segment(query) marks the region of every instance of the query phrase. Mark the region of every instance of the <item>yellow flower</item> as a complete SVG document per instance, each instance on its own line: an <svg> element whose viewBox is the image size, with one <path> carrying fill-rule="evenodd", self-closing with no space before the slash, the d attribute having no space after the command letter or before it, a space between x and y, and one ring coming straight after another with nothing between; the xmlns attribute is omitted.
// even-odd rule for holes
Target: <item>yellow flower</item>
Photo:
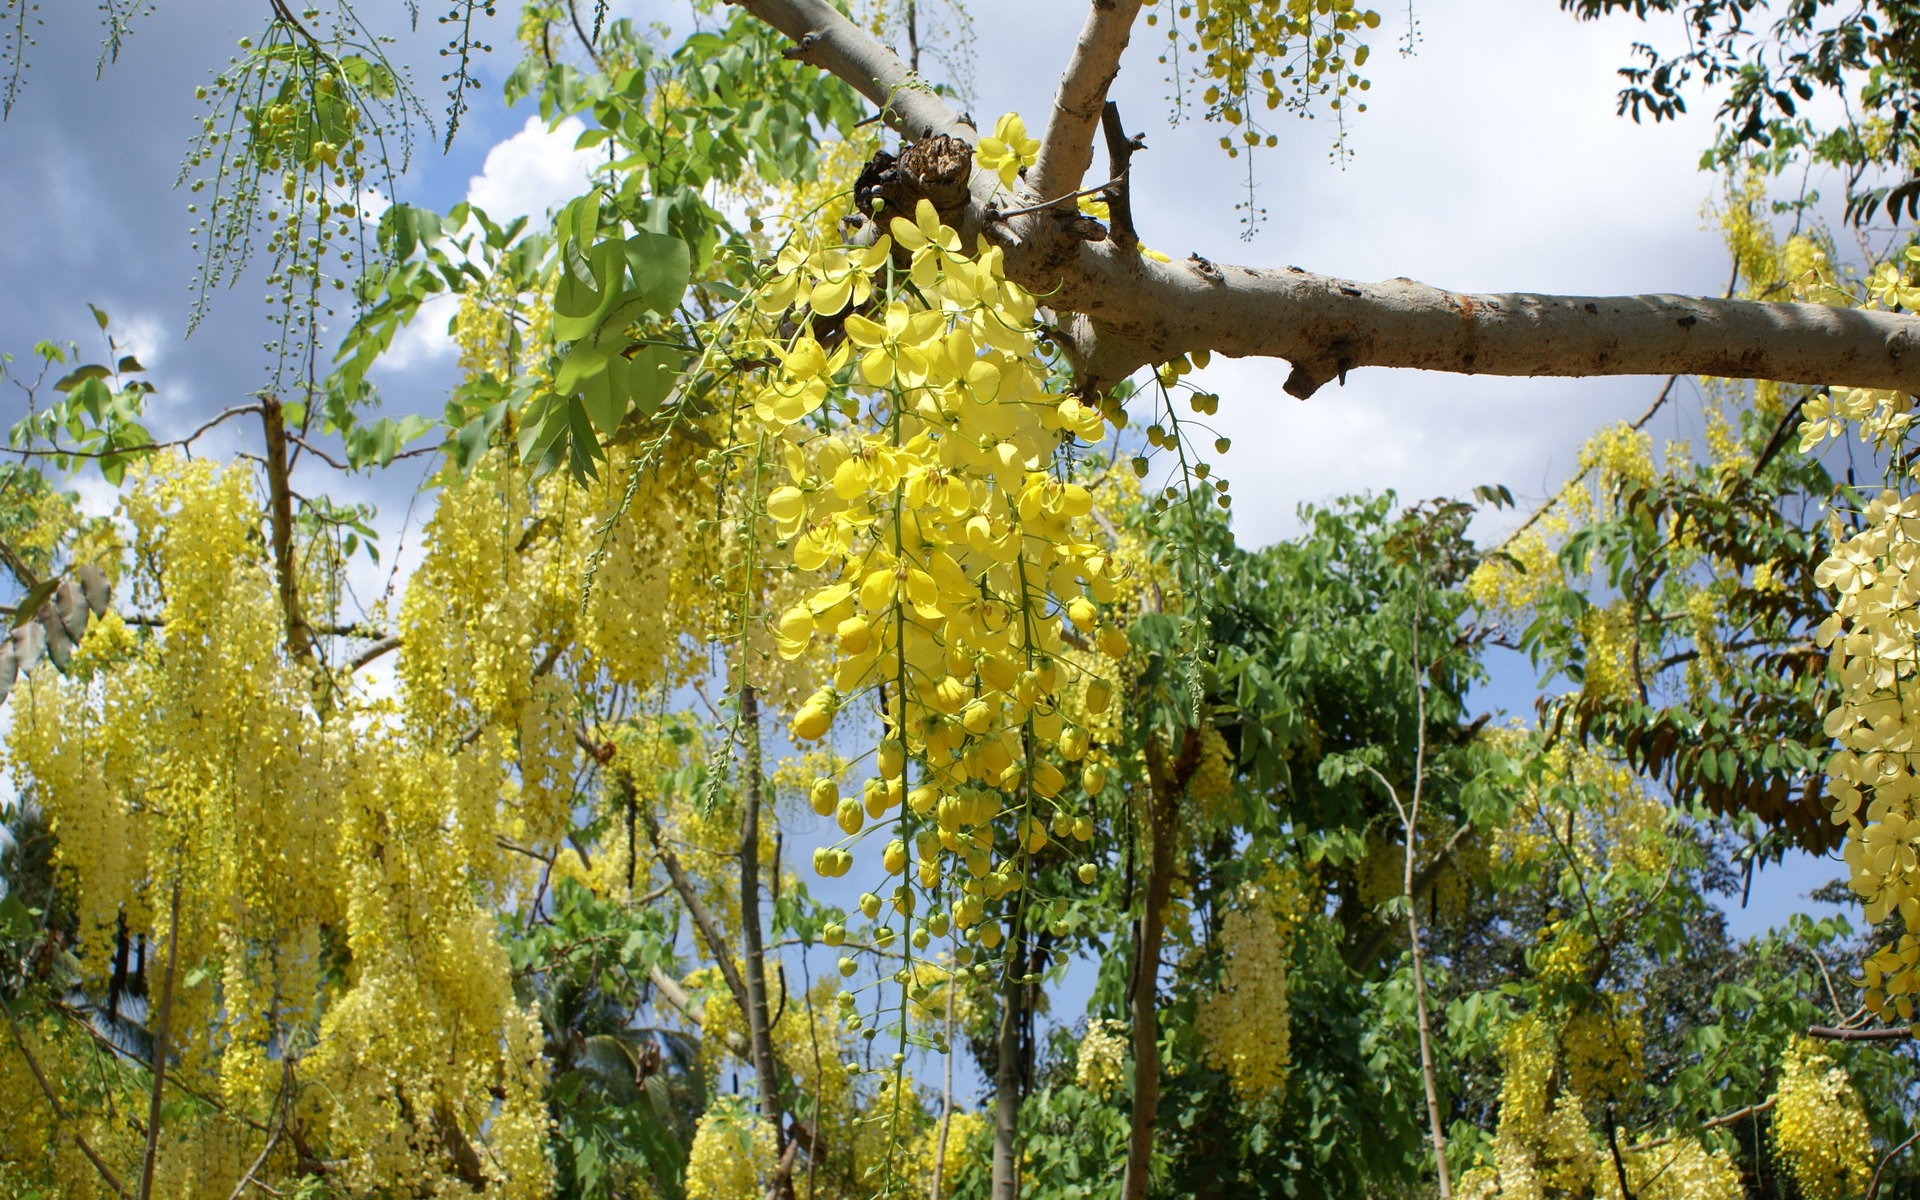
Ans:
<svg viewBox="0 0 1920 1200"><path fill-rule="evenodd" d="M1040 144L1038 140L1028 136L1024 122L1017 114L1008 113L998 119L992 135L981 139L976 149L975 159L979 165L998 174L1004 185L1011 186L1021 170L1035 163Z"/></svg>

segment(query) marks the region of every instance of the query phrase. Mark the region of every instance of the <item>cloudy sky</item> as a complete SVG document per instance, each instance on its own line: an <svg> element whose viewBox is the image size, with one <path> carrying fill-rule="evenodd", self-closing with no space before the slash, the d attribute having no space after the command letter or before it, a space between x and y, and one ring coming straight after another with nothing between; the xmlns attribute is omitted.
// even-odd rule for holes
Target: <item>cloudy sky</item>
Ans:
<svg viewBox="0 0 1920 1200"><path fill-rule="evenodd" d="M1275 123L1282 143L1256 160L1258 199L1269 217L1252 242L1241 242L1235 203L1243 198L1244 162L1228 161L1198 121L1169 126L1159 30L1139 29L1114 92L1129 128L1146 132L1148 149L1135 160L1135 210L1143 241L1171 253L1377 279L1404 275L1453 290L1719 293L1727 260L1702 206L1714 197L1714 181L1696 169L1712 123L1700 113L1670 125L1636 125L1614 115L1615 73L1636 38L1673 42L1678 28L1576 24L1550 0L1418 0L1418 54L1395 54L1408 18L1393 4L1375 38L1369 111L1351 124L1351 161L1333 164L1326 121ZM163 0L96 80L100 34L94 5L47 4L26 90L0 135L0 207L9 229L0 251L0 348L24 360L38 338L72 339L99 353L87 302L107 310L158 386L154 428L177 433L263 384L265 364L257 278L224 295L191 340L183 340L193 268L186 193L170 189L199 111L191 93L267 15L264 0ZM1640 413L1659 380L1516 380L1365 370L1303 404L1282 394L1283 364L1217 360L1204 377L1224 398L1217 424L1236 446L1217 466L1233 483L1239 536L1255 545L1291 534L1298 503L1389 486L1408 499L1463 494L1479 483L1505 483L1526 501L1557 488L1583 436L1601 424ZM497 54L451 153L423 143L400 183L401 198L435 208L472 198L497 218L540 211L577 191L586 169L567 128L550 132L528 110L508 111L495 99L506 58ZM1009 110L1039 122L1085 9L1070 0L973 0L973 112L983 125ZM452 360L442 327L427 321L405 339L383 386L395 410L438 413ZM431 107L442 107L433 6L395 48ZM418 476L332 489L379 504L391 550ZM382 0L361 7L405 36L406 6ZM26 403L13 388L0 389L0 420L12 423ZM1519 665L1494 698L1520 697L1533 682ZM1652 427L1657 438L1690 432L1679 411ZM623 11L666 17L671 6L635 2ZM511 49L511 20L499 20L492 40ZM1818 883L1833 872L1814 864L1806 877Z"/></svg>

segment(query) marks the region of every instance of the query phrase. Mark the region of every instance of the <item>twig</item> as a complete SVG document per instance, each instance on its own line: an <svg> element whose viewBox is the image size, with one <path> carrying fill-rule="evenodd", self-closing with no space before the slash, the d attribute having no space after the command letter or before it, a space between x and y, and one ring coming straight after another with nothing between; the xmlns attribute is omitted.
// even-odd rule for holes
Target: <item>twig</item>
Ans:
<svg viewBox="0 0 1920 1200"><path fill-rule="evenodd" d="M62 446L50 441L47 449L22 448L0 445L0 453L12 454L23 459L65 457L95 460L125 455L145 454L188 446L213 428L236 416L259 412L262 406L255 404L230 407L205 422L188 435L171 440L103 450L85 450Z"/></svg>
<svg viewBox="0 0 1920 1200"><path fill-rule="evenodd" d="M1118 246L1128 249L1137 247L1138 239L1130 204L1130 164L1133 153L1145 145L1140 138L1129 138L1124 131L1116 102L1108 100L1103 107L1102 123L1109 160L1109 173L1116 182L1104 194L1109 210L1110 235Z"/></svg>
<svg viewBox="0 0 1920 1200"><path fill-rule="evenodd" d="M1884 1172L1891 1163L1893 1159L1920 1140L1920 1132L1916 1132L1890 1151L1875 1168L1865 1200L1877 1200Z"/></svg>
<svg viewBox="0 0 1920 1200"><path fill-rule="evenodd" d="M1416 728L1415 760L1410 803L1403 805L1397 792L1381 772L1368 763L1363 765L1381 783L1401 820L1405 836L1403 863L1403 889L1417 1012L1417 1029L1424 1091L1436 1169L1439 1200L1451 1200L1451 1181L1446 1155L1445 1131L1438 1098L1421 939L1414 893L1418 824L1422 800L1427 743L1426 732L1426 668L1420 653L1419 626L1422 608L1416 591L1412 615L1410 656L1415 674Z"/></svg>
<svg viewBox="0 0 1920 1200"><path fill-rule="evenodd" d="M288 440L327 464L337 470L346 471L350 469L348 465L310 443L298 434L289 433Z"/></svg>
<svg viewBox="0 0 1920 1200"><path fill-rule="evenodd" d="M95 1027L87 1012L59 1000L49 1001L49 1008L58 1013L99 1047L117 1059L138 1069L151 1070L151 1063L118 1044ZM169 1088L229 1117L240 1121L257 1131L266 1132L269 1126L243 1113L235 1112L218 1099L181 1082L176 1076L168 1084Z"/></svg>
<svg viewBox="0 0 1920 1200"><path fill-rule="evenodd" d="M253 1178L266 1161L280 1136L281 1126L276 1122L260 1152L252 1164L230 1192L228 1200L239 1200L249 1185L259 1186L271 1194L277 1194Z"/></svg>
<svg viewBox="0 0 1920 1200"><path fill-rule="evenodd" d="M648 979L665 1000L688 1021L705 1032L704 1015L695 1011L692 999L682 986L655 965L648 968ZM728 1032L725 1037L729 1051L743 1059L748 1058L749 1052L745 1040L736 1032Z"/></svg>
<svg viewBox="0 0 1920 1200"><path fill-rule="evenodd" d="M39 586L41 581L38 576L25 561L4 539L0 539L0 565L4 565L15 577L25 591L30 592Z"/></svg>
<svg viewBox="0 0 1920 1200"><path fill-rule="evenodd" d="M736 1003L744 1014L748 1009L746 987L733 958L728 942L713 915L699 895L675 853L663 842L657 818L649 812L645 819L649 839L707 946Z"/></svg>
<svg viewBox="0 0 1920 1200"><path fill-rule="evenodd" d="M1852 1027L1812 1026L1807 1029L1807 1036L1819 1039L1841 1041L1898 1041L1916 1037L1914 1026L1874 1027Z"/></svg>
<svg viewBox="0 0 1920 1200"><path fill-rule="evenodd" d="M943 1189L943 1177L953 1109L953 1056L951 1052L955 1018L955 997L958 982L950 977L947 982L945 1012L945 1034L948 1050L943 1056L944 1068L941 1114L934 1161L931 1200L941 1200Z"/></svg>
<svg viewBox="0 0 1920 1200"><path fill-rule="evenodd" d="M1701 1123L1700 1129L1704 1131L1724 1127L1770 1111L1776 1105L1777 1097L1770 1097L1764 1101L1741 1108ZM1652 1140L1633 1144L1629 1149L1633 1153L1641 1153L1671 1144L1676 1140L1674 1136L1668 1135Z"/></svg>
<svg viewBox="0 0 1920 1200"><path fill-rule="evenodd" d="M346 666L346 671L350 674L365 667L382 656L400 647L402 638L397 634L390 634L380 638L352 658Z"/></svg>
<svg viewBox="0 0 1920 1200"><path fill-rule="evenodd" d="M988 222L1003 221L1009 218L1047 210L1067 201L1100 193L1123 181L1115 179L1089 188L1081 189L1052 199L1020 208L1008 210L989 208L985 215Z"/></svg>

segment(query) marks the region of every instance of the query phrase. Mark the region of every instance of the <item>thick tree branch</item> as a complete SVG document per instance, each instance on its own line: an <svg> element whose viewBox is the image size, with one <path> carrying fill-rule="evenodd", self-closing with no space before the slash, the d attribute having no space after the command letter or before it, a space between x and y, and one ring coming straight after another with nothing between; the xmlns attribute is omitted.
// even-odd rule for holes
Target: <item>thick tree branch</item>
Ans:
<svg viewBox="0 0 1920 1200"><path fill-rule="evenodd" d="M1163 265L1110 238L1089 241L1087 229L1051 210L989 222L985 218L995 178L977 173L969 203L941 216L969 241L977 231L1005 249L1007 276L1045 299L1084 388L1107 388L1140 368L1200 349L1229 356L1283 358L1293 366L1285 391L1303 399L1357 367L1382 366L1505 376L1700 375L1920 392L1920 317L1819 306L1658 295L1603 297L1455 293L1402 278L1368 285L1304 271L1215 264L1198 256ZM838 76L880 106L892 127L916 139L930 132L971 139L973 133L950 108L915 79L895 54L820 0L735 0L797 42L791 55ZM1052 148L1057 162L1031 180L1044 197L1072 191L1047 181L1083 174ZM1112 9L1095 9L1088 23L1101 31L1138 5L1112 0ZM1069 125L1064 123L1048 139L1065 146ZM1073 90L1099 79L1091 66ZM1081 141L1091 155L1091 124Z"/></svg>
<svg viewBox="0 0 1920 1200"><path fill-rule="evenodd" d="M1049 197L1067 194L1079 189L1092 160L1095 134L1110 87L1119 70L1119 60L1129 41L1131 30L1143 0L1092 0L1086 21L1060 82L1035 165L1028 170L1027 184L1038 196Z"/></svg>
<svg viewBox="0 0 1920 1200"><path fill-rule="evenodd" d="M892 50L822 0L730 0L795 41L787 55L836 76L878 106L887 125L911 139L943 132L973 142L975 131L925 84Z"/></svg>
<svg viewBox="0 0 1920 1200"><path fill-rule="evenodd" d="M762 1113L784 1141L785 1129L779 1091L776 1060L771 1039L774 1019L769 1012L761 913L761 890L759 844L764 785L760 722L757 693L752 686L742 686L739 704L743 756L742 817L740 841L740 894L744 1004L742 1008L748 1027L751 1056Z"/></svg>
<svg viewBox="0 0 1920 1200"><path fill-rule="evenodd" d="M282 403L271 394L263 394L261 409L265 439L270 508L269 513L276 574L285 630L285 642L289 655L296 658L310 657L312 653L312 632L302 612L298 589L298 576L293 539L293 521L287 434Z"/></svg>
<svg viewBox="0 0 1920 1200"><path fill-rule="evenodd" d="M1142 366L1201 349L1233 356L1280 357L1294 365L1284 390L1303 399L1355 367L1385 366L1507 376L1702 375L1920 391L1920 321L1913 317L1811 305L1658 295L1603 297L1453 293L1405 279L1365 284L1305 272L1215 265L1197 257L1166 265L1121 252L1110 243L1078 243L1051 268L1032 244L1007 251L1009 275L1043 295L1050 291L1054 309L1082 314L1071 328L1073 354L1086 382L1107 387ZM1018 231L1038 238L1046 232L1031 225Z"/></svg>
<svg viewBox="0 0 1920 1200"><path fill-rule="evenodd" d="M748 995L729 942L719 924L703 901L673 850L665 844L657 820L649 813L646 818L646 826L651 842L673 885L687 907L694 924L708 948L737 1007L744 1013L749 1010Z"/></svg>

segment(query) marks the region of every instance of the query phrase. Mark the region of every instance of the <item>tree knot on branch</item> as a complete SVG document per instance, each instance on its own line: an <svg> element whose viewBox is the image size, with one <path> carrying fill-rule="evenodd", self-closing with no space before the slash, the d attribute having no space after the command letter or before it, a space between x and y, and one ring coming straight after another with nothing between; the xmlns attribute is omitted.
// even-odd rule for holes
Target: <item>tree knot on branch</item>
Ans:
<svg viewBox="0 0 1920 1200"><path fill-rule="evenodd" d="M1347 372L1354 364L1354 359L1342 346L1336 345L1333 352L1320 360L1296 362L1282 388L1286 393L1303 401L1309 399L1328 382L1336 380L1344 387Z"/></svg>
<svg viewBox="0 0 1920 1200"><path fill-rule="evenodd" d="M1189 256L1188 262L1193 270L1209 283L1218 286L1224 284L1224 277L1218 267L1209 260L1196 252Z"/></svg>
<svg viewBox="0 0 1920 1200"><path fill-rule="evenodd" d="M965 141L947 134L929 134L908 145L900 152L897 171L917 190L918 194L930 200L943 219L950 218L965 207L970 197L969 189L973 168L973 147ZM903 210L911 212L914 205L907 204Z"/></svg>
<svg viewBox="0 0 1920 1200"><path fill-rule="evenodd" d="M822 39L823 35L820 31L811 31L798 38L793 46L785 48L781 52L784 58L794 61L804 61L810 53L813 47Z"/></svg>
<svg viewBox="0 0 1920 1200"><path fill-rule="evenodd" d="M928 134L906 145L898 155L879 150L864 166L854 185L855 203L862 214L873 213L876 200L893 212L911 214L921 198L930 201L943 221L953 222L970 201L969 187L973 168L973 148L965 140L945 134Z"/></svg>

